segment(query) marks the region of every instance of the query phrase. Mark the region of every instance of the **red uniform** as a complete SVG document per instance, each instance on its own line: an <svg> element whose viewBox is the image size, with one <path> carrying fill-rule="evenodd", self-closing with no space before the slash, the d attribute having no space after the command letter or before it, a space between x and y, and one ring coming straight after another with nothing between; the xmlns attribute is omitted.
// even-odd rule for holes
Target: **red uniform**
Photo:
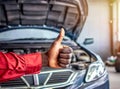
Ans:
<svg viewBox="0 0 120 89"><path fill-rule="evenodd" d="M21 76L26 74L30 74L39 73L41 68L42 68L42 58L40 53L34 53L22 55L18 55L14 53L10 52L11 53L4 53L0 52L0 82L1 82L12 79L17 78Z"/></svg>

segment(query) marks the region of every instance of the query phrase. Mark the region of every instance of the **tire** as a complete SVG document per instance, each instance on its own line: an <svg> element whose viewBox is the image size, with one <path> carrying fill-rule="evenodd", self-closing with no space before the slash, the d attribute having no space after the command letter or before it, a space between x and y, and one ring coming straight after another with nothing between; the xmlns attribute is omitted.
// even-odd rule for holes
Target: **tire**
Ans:
<svg viewBox="0 0 120 89"><path fill-rule="evenodd" d="M120 72L120 57L118 57L115 62L115 68L116 72Z"/></svg>

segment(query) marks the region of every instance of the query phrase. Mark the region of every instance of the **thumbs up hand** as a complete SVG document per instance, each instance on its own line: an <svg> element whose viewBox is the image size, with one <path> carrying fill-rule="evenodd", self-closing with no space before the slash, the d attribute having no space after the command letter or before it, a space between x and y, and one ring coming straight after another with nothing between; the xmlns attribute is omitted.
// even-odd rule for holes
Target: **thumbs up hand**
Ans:
<svg viewBox="0 0 120 89"><path fill-rule="evenodd" d="M47 55L48 63L49 67L56 68L66 67L66 65L70 63L71 60L72 50L69 46L63 46L61 43L64 37L65 33L64 29L62 27L61 31L56 39L52 44L50 48L46 54Z"/></svg>

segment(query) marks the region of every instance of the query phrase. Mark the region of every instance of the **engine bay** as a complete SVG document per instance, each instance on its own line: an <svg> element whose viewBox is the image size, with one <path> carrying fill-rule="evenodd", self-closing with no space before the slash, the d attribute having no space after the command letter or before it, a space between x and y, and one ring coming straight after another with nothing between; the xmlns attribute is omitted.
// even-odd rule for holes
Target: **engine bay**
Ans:
<svg viewBox="0 0 120 89"><path fill-rule="evenodd" d="M27 75L23 76L20 78L3 83L0 83L0 86L6 88L17 89L15 88L23 89L21 88L25 89L32 88L32 89L37 87L38 88L44 88L54 86L53 88L55 87L59 87L71 85L71 81L72 82L77 79L75 78L79 75L84 75L90 64L95 61L95 58L89 54L83 49L78 46L74 45L75 46L71 45L70 46L73 50L73 54L72 61L67 67L67 68L56 69L48 67L43 67L40 73L41 74L37 74ZM47 44L42 43L44 44L39 43L35 44L26 43L18 44L13 43L11 44L1 44L0 51L4 53L13 52L19 55L27 54L31 53L40 52L45 52L49 49L50 45L49 43L49 46L47 42ZM42 82L41 80L42 78Z"/></svg>
<svg viewBox="0 0 120 89"><path fill-rule="evenodd" d="M27 44L1 44L2 46L0 47L0 51L4 53L13 52L19 55L27 54L32 53L41 52L45 52L49 49L50 45L46 44L45 45L43 44L37 44L39 43L35 44L29 44L25 43ZM95 61L95 58L90 55L84 50L82 49L78 46L69 46L73 49L73 53L72 62L66 67L71 68L77 70L81 70L86 69L89 65L91 63Z"/></svg>

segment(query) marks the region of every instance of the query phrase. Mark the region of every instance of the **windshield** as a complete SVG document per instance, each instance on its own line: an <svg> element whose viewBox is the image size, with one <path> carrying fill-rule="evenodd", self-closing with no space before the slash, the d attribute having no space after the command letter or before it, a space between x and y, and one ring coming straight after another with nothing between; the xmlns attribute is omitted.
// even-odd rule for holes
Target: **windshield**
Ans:
<svg viewBox="0 0 120 89"><path fill-rule="evenodd" d="M51 40L56 38L58 36L58 32L51 31L49 30L41 29L29 28L31 29L26 28L24 29L14 29L6 31L1 32L0 35L0 41L16 40L50 40L51 38ZM65 35L64 39L69 39L70 40L70 38L69 38L66 36Z"/></svg>

